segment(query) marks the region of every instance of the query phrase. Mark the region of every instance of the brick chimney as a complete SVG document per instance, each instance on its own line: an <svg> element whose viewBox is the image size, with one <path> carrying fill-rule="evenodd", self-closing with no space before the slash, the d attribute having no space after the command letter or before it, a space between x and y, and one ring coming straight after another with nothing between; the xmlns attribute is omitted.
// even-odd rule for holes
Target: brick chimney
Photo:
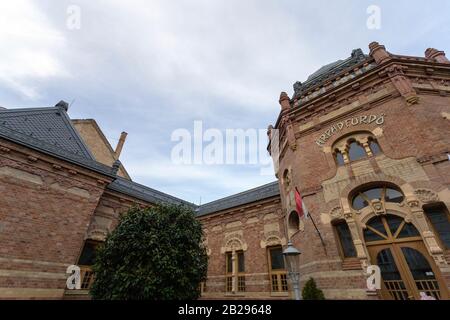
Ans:
<svg viewBox="0 0 450 320"><path fill-rule="evenodd" d="M126 132L122 132L115 150L114 155L116 160L118 160L122 151L127 135L127 133Z"/></svg>
<svg viewBox="0 0 450 320"><path fill-rule="evenodd" d="M440 51L434 48L428 48L425 52L425 57L430 60L433 60L439 63L450 63L450 61L447 59L444 51Z"/></svg>

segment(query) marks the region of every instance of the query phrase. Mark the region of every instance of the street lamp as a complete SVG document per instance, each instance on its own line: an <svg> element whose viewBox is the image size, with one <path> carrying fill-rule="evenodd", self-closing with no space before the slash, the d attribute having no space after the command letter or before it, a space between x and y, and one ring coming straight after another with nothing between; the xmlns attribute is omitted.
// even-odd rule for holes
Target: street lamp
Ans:
<svg viewBox="0 0 450 320"><path fill-rule="evenodd" d="M283 252L285 259L289 276L291 280L293 287L295 296L295 300L301 300L300 296L299 281L300 274L299 271L299 255L302 253L298 249L294 247L290 240L287 247Z"/></svg>

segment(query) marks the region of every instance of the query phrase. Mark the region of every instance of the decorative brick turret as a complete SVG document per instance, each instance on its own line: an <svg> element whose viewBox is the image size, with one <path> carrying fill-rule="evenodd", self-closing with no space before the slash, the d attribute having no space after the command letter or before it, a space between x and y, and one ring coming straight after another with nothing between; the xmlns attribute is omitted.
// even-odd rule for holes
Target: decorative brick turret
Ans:
<svg viewBox="0 0 450 320"><path fill-rule="evenodd" d="M279 102L281 106L282 111L289 110L290 108L290 99L286 92L281 92Z"/></svg>
<svg viewBox="0 0 450 320"><path fill-rule="evenodd" d="M439 63L450 63L450 62L447 58L444 51L440 51L434 48L428 48L425 52L425 57L430 60L433 60Z"/></svg>
<svg viewBox="0 0 450 320"><path fill-rule="evenodd" d="M385 46L381 45L377 42L373 42L369 44L370 53L368 54L374 58L376 63L380 64L389 59L390 59L390 54L386 51Z"/></svg>

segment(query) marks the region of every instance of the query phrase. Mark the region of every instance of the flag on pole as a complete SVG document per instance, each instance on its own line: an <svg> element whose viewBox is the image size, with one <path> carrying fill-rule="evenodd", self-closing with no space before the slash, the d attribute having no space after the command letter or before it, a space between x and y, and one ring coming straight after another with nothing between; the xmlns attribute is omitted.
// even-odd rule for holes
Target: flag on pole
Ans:
<svg viewBox="0 0 450 320"><path fill-rule="evenodd" d="M299 191L297 187L295 189L295 199L297 212L300 218L307 218L309 213L305 204L303 201Z"/></svg>

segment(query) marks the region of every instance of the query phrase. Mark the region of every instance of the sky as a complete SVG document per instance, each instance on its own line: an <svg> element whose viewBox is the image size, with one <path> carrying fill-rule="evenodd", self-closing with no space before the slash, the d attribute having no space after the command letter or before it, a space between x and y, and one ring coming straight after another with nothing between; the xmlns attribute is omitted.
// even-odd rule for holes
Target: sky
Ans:
<svg viewBox="0 0 450 320"><path fill-rule="evenodd" d="M281 90L292 96L294 82L304 80L323 65L350 56L352 49L361 48L367 54L369 42L378 41L393 53L422 57L429 46L450 53L450 2L446 0L414 1L375 1L353 0L328 1L272 0L174 0L168 1L120 0L75 1L55 0L0 0L0 106L11 108L52 106L62 99L70 103L69 116L74 119L95 119L114 148L122 131L127 131L128 137L120 158L133 180L194 203L205 203L276 180L274 174L261 174L262 163L267 164L268 155L257 164L178 164L173 161L172 152L177 143L171 136L178 128L193 132L195 121L201 121L204 130L212 128L224 133L226 129L266 130L269 124L274 124L280 111L278 100ZM373 6L379 9L379 25L367 24L374 16ZM266 136L262 134L257 137L265 143Z"/></svg>

